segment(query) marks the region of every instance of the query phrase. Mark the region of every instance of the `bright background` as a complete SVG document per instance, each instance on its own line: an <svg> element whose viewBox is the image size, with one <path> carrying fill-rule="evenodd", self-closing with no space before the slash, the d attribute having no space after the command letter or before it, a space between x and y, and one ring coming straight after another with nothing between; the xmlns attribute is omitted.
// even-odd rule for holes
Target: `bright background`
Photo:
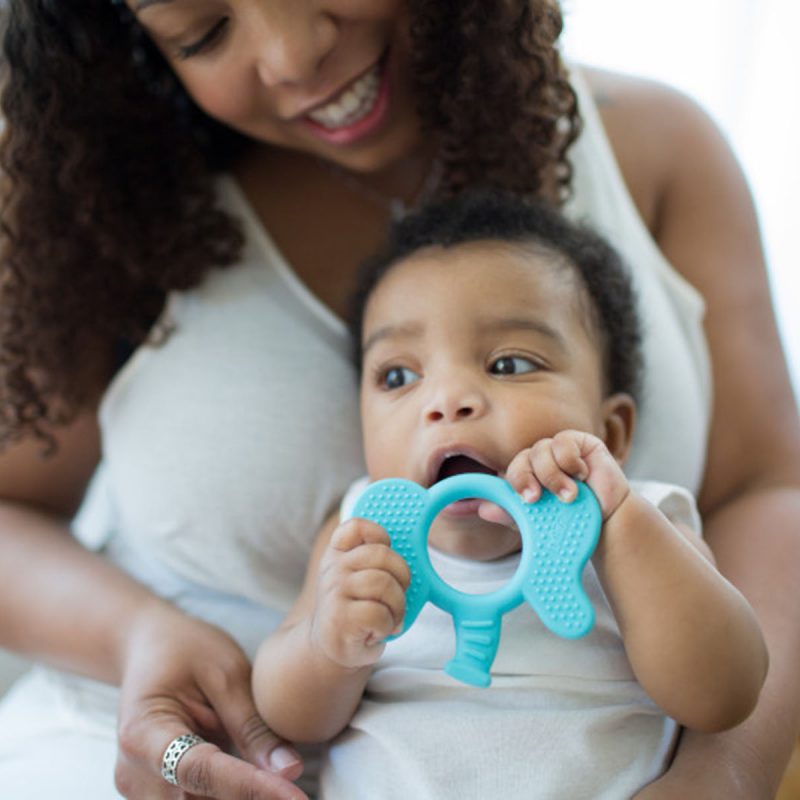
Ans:
<svg viewBox="0 0 800 800"><path fill-rule="evenodd" d="M704 106L727 136L742 165L754 195L765 244L775 305L796 394L800 397L800 214L800 78L800 0L568 0L562 0L565 22L564 50L573 59L615 70L652 77L682 90Z"/></svg>

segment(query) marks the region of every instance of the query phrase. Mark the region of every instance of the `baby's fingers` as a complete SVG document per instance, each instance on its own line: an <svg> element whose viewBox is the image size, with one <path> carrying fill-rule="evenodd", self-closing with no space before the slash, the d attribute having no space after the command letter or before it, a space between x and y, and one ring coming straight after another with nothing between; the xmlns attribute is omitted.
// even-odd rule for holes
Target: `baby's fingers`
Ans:
<svg viewBox="0 0 800 800"><path fill-rule="evenodd" d="M388 544L366 544L340 555L338 580L343 580L346 574L355 574L368 571L381 571L392 577L403 589L407 589L410 582L410 572L407 562L396 551L392 550Z"/></svg>
<svg viewBox="0 0 800 800"><path fill-rule="evenodd" d="M563 463L572 464L569 448L565 443L557 448L555 439L549 439L538 442L530 451L530 460L533 473L541 486L555 494L564 502L572 502L577 495L577 486L575 482L565 470ZM578 451L578 459L580 455Z"/></svg>
<svg viewBox="0 0 800 800"><path fill-rule="evenodd" d="M350 666L358 667L373 663L383 647L388 636L399 631L403 619L395 623L395 616L385 605L369 601L352 601L349 605L345 625L344 646L347 652L346 661Z"/></svg>
<svg viewBox="0 0 800 800"><path fill-rule="evenodd" d="M376 523L362 518L352 518L341 524L335 529L330 540L330 547L335 550L346 552L365 544L377 544L390 545L390 539L385 529Z"/></svg>
<svg viewBox="0 0 800 800"><path fill-rule="evenodd" d="M514 457L506 471L505 478L515 490L527 502L535 502L541 494L541 486L533 470L532 448L521 451ZM481 513L482 517L488 519ZM497 521L493 519L488 521Z"/></svg>
<svg viewBox="0 0 800 800"><path fill-rule="evenodd" d="M585 457L587 448L591 446L594 437L590 437L579 431L564 431L557 434L552 441L552 449L554 457L561 470L576 480L585 480L589 474L589 466Z"/></svg>
<svg viewBox="0 0 800 800"><path fill-rule="evenodd" d="M357 602L362 601L369 602L383 606L391 616L391 623L385 632L389 633L402 623L405 610L405 594L404 589L394 576L382 570L370 569L351 574L347 582L347 595L349 599Z"/></svg>

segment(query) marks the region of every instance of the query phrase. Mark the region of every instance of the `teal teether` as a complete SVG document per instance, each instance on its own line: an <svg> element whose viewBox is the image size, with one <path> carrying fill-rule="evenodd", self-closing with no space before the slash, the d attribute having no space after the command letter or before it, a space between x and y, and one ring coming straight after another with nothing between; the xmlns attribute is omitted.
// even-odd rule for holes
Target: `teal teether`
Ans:
<svg viewBox="0 0 800 800"><path fill-rule="evenodd" d="M598 502L590 490L578 481L578 499L566 505L545 489L537 502L526 505L507 482L497 477L477 473L458 475L441 481L427 490L410 480L384 479L369 486L357 501L352 516L370 519L386 529L393 547L408 563L412 578L406 594L406 611L401 635L411 626L427 601L452 615L456 634L456 653L444 668L448 675L475 686L487 686L491 683L490 670L498 647L502 615L526 600L537 613L546 627L561 637L576 638L587 634L594 622L594 612L581 583L581 574L599 539L602 519ZM509 512L520 532L522 544L519 567L509 582L492 593L476 595L459 591L445 583L431 566L427 548L428 529L437 515L448 503L474 496L494 502Z"/></svg>

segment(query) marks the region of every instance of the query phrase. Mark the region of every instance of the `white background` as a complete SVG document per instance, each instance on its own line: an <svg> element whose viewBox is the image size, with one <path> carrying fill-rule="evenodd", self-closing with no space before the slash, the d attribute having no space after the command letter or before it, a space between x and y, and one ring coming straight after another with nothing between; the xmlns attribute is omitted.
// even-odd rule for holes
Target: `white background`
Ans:
<svg viewBox="0 0 800 800"><path fill-rule="evenodd" d="M561 0L565 16L564 50L573 59L621 71L652 77L679 88L701 103L726 134L744 169L754 195L766 249L774 300L796 393L800 395L800 151L800 0L579 0Z"/></svg>

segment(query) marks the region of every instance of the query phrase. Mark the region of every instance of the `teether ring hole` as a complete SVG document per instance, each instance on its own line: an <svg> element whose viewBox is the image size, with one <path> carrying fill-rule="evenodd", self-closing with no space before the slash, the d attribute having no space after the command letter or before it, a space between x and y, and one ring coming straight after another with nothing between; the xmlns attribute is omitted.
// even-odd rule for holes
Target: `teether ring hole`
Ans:
<svg viewBox="0 0 800 800"><path fill-rule="evenodd" d="M477 503L486 501L476 498L470 498L463 501L457 501L442 509L434 518L427 532L426 546L432 569L440 580L445 581L436 568L435 554L442 552L446 555L471 561L493 561L519 552L522 546L521 538L518 527L513 520L507 525L477 520ZM482 595L497 590L496 586L484 592L471 586L458 589L466 594ZM495 540L503 536L503 546ZM445 546L437 547L435 543L437 539ZM473 530L469 531L468 525L474 526ZM468 508L464 503L474 504ZM475 519L469 519L470 515L475 515Z"/></svg>

